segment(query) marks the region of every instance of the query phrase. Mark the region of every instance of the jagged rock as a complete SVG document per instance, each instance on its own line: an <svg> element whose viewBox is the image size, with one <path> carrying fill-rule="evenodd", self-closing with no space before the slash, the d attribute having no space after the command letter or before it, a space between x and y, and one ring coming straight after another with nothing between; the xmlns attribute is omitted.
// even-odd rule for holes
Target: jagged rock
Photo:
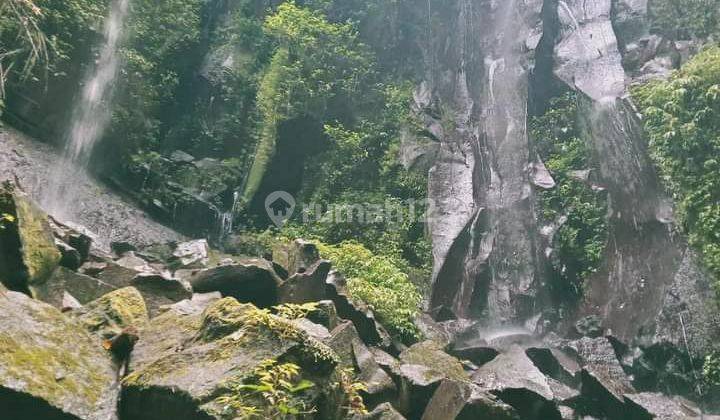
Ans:
<svg viewBox="0 0 720 420"><path fill-rule="evenodd" d="M434 341L444 347L448 346L450 344L452 337L443 324L435 321L429 314L421 313L416 318L414 322L423 336L427 339Z"/></svg>
<svg viewBox="0 0 720 420"><path fill-rule="evenodd" d="M570 356L554 348L545 348L531 347L526 350L526 354L538 369L544 374L569 386L578 386L580 378L580 366L576 360Z"/></svg>
<svg viewBox="0 0 720 420"><path fill-rule="evenodd" d="M79 251L64 242L60 240L56 239L55 242L57 248L61 255L61 258L59 262L59 265L68 269L75 271L79 269L83 262L82 256L81 256Z"/></svg>
<svg viewBox="0 0 720 420"><path fill-rule="evenodd" d="M299 318L291 321L293 325L300 329L304 331L310 336L315 339L324 342L331 338L331 334L329 330L323 326L315 323L306 318Z"/></svg>
<svg viewBox="0 0 720 420"><path fill-rule="evenodd" d="M115 261L115 264L128 269L133 270L137 272L153 272L154 270L148 263L147 261L139 257L132 251L128 251L120 258Z"/></svg>
<svg viewBox="0 0 720 420"><path fill-rule="evenodd" d="M384 403L379 405L373 410L367 414L363 415L357 415L353 416L351 420L406 420L405 417L395 410L393 406L389 403Z"/></svg>
<svg viewBox="0 0 720 420"><path fill-rule="evenodd" d="M500 401L494 396L483 391L477 386L470 383L450 380L444 380L432 396L423 415L422 420L434 420L438 419L473 420L477 419L494 420L517 420L518 416L514 409L508 405Z"/></svg>
<svg viewBox="0 0 720 420"><path fill-rule="evenodd" d="M76 250L80 255L82 262L86 261L89 257L93 241L97 238L96 235L91 232L86 228L82 226L73 224L63 224L52 218L49 218L50 225L56 238L60 240Z"/></svg>
<svg viewBox="0 0 720 420"><path fill-rule="evenodd" d="M193 156L181 150L175 150L170 154L169 159L175 163L191 163L196 160Z"/></svg>
<svg viewBox="0 0 720 420"><path fill-rule="evenodd" d="M65 293L69 293L73 296L82 304L92 301L116 289L117 288L98 279L71 271L63 267L59 267L52 275L50 279L44 284L35 289L35 298L43 301L61 309L65 307L63 303Z"/></svg>
<svg viewBox="0 0 720 420"><path fill-rule="evenodd" d="M267 260L249 259L232 265L216 267L202 270L188 278L194 291L198 293L219 292L224 296L234 297L239 301L245 303L251 303L264 308L276 305L278 301L278 287L281 281L272 268L271 264Z"/></svg>
<svg viewBox="0 0 720 420"><path fill-rule="evenodd" d="M419 419L422 415L428 403L439 386L445 377L439 372L422 365L408 364L404 364L398 367L397 372L400 378L400 386L397 407L401 413L405 414L410 419Z"/></svg>
<svg viewBox="0 0 720 420"><path fill-rule="evenodd" d="M604 332L602 325L602 319L598 316L594 315L590 315L583 318L579 320L575 323L575 329L578 334L582 337L587 337L594 338L601 337Z"/></svg>
<svg viewBox="0 0 720 420"><path fill-rule="evenodd" d="M118 241L116 242L111 242L110 245L111 250L118 256L122 256L130 252L134 252L138 249L132 244L128 242L124 241Z"/></svg>
<svg viewBox="0 0 720 420"><path fill-rule="evenodd" d="M459 358L470 361L479 366L481 366L491 361L499 354L498 350L483 343L477 343L473 344L461 344L458 346L453 346L449 353Z"/></svg>
<svg viewBox="0 0 720 420"><path fill-rule="evenodd" d="M369 345L377 345L387 349L391 346L391 339L387 331L377 322L373 313L367 306L361 302L354 302L350 300L347 294L344 277L335 271L331 271L328 276L326 281L328 298L332 300L340 317L352 321L363 341Z"/></svg>
<svg viewBox="0 0 720 420"><path fill-rule="evenodd" d="M392 379L381 367L375 360L373 353L358 339L352 341L352 348L355 364L359 372L357 379L361 382L366 385L366 390L362 392L365 403L369 406L373 406L383 401L388 401L392 400L396 397L397 391L396 387Z"/></svg>
<svg viewBox="0 0 720 420"><path fill-rule="evenodd" d="M251 378L256 368L267 359L290 361L300 366L302 377L316 383L304 395L310 405L317 405L319 419L328 414L328 406L338 407L334 373L337 362L336 357L331 350L288 322L272 315L260 315L251 304L241 304L231 297L219 300L202 302L184 301L174 305L161 315L153 319L147 328L142 329L130 363L130 374L124 379L120 410L123 417L140 420L164 418L189 418L222 419L239 415L237 405L244 403L263 409L270 404L261 398L240 401L241 394L229 386Z"/></svg>
<svg viewBox="0 0 720 420"><path fill-rule="evenodd" d="M141 293L145 300L149 314L152 318L157 315L161 307L181 301L192 297L192 289L189 283L176 278L168 278L162 275L153 273L140 273L132 280L131 284Z"/></svg>
<svg viewBox="0 0 720 420"><path fill-rule="evenodd" d="M342 366L346 367L354 367L355 365L352 343L356 341L360 341L359 335L352 322L346 321L337 326L336 328L331 331L331 337L324 342L337 353L340 359Z"/></svg>
<svg viewBox="0 0 720 420"><path fill-rule="evenodd" d="M624 408L624 394L636 393L616 356L615 351L608 339L604 338L585 338L572 342L567 346L578 354L582 368L581 375L581 389L583 397L595 404L605 413L610 416L622 416Z"/></svg>
<svg viewBox="0 0 720 420"><path fill-rule="evenodd" d="M0 194L0 212L8 214L14 217L14 222L6 224L0 233L0 280L11 290L27 292L32 288L43 284L51 276L61 259L61 255L56 247L52 229L46 215L24 194L18 191L12 191L2 190Z"/></svg>
<svg viewBox="0 0 720 420"><path fill-rule="evenodd" d="M637 419L678 420L696 418L701 418L701 412L699 408L689 401L683 401L674 399L658 393L639 393L637 394L626 394L625 399L627 406L626 418Z"/></svg>
<svg viewBox="0 0 720 420"><path fill-rule="evenodd" d="M336 328L340 322L337 313L334 303L329 300L322 300L316 303L316 309L308 313L307 318L311 321L324 326L329 330Z"/></svg>
<svg viewBox="0 0 720 420"><path fill-rule="evenodd" d="M82 304L73 296L69 292L65 292L64 291L60 311L65 312L78 309L82 307Z"/></svg>
<svg viewBox="0 0 720 420"><path fill-rule="evenodd" d="M116 420L117 386L116 368L108 353L101 347L100 342L82 327L51 306L18 293L0 290L0 381L0 417L10 419L32 419L55 420L81 419L88 420Z"/></svg>
<svg viewBox="0 0 720 420"><path fill-rule="evenodd" d="M72 312L81 324L90 331L105 339L113 338L125 328L129 327L142 328L148 323L148 313L142 295L133 286L121 289L116 290Z"/></svg>
<svg viewBox="0 0 720 420"><path fill-rule="evenodd" d="M555 188L556 183L551 174L543 162L539 158L536 162L529 165L530 179L533 185L539 188L547 190Z"/></svg>
<svg viewBox="0 0 720 420"><path fill-rule="evenodd" d="M332 264L328 261L323 260L317 262L301 273L299 272L294 274L282 283L279 288L279 301L282 303L292 303L299 304L320 301L326 298L326 280Z"/></svg>
<svg viewBox="0 0 720 420"><path fill-rule="evenodd" d="M88 275L96 277L100 280L117 288L127 287L132 284L132 280L139 274L139 271L132 268L128 268L111 261L105 261L105 262L86 264L82 266L80 271Z"/></svg>
<svg viewBox="0 0 720 420"><path fill-rule="evenodd" d="M273 261L285 268L290 276L300 272L306 271L320 260L319 251L317 247L314 243L301 239L297 239L289 244L284 244L276 245L272 251Z"/></svg>
<svg viewBox="0 0 720 420"><path fill-rule="evenodd" d="M556 384L549 383L547 378L538 370L520 347L516 346L478 369L472 376L473 381L485 390L498 396L501 400L515 408L524 419L555 419L560 417L554 402L568 397L568 391L564 388L558 392Z"/></svg>
<svg viewBox="0 0 720 420"><path fill-rule="evenodd" d="M451 379L459 381L468 381L468 377L459 360L442 351L438 344L432 341L425 341L412 346L400 354L401 365L393 371L399 376L400 384L398 403L398 409L410 419L416 419L421 417L431 397L444 379Z"/></svg>
<svg viewBox="0 0 720 420"><path fill-rule="evenodd" d="M206 240L202 239L178 244L172 255L175 261L178 266L175 268L203 268L207 266L209 257L209 246Z"/></svg>
<svg viewBox="0 0 720 420"><path fill-rule="evenodd" d="M438 372L444 377L456 380L468 380L468 377L458 359L444 352L441 346L432 341L425 341L415 344L401 353L399 357L400 361L406 364L421 365Z"/></svg>

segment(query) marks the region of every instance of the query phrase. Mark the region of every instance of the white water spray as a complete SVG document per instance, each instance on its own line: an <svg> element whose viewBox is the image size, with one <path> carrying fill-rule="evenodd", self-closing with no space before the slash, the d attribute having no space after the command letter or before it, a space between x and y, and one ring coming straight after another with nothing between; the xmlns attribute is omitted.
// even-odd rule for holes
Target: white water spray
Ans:
<svg viewBox="0 0 720 420"><path fill-rule="evenodd" d="M113 0L104 28L104 42L97 61L86 77L79 101L75 106L67 135L63 159L54 170L49 183L49 192L44 195L43 205L46 210L57 217L64 218L70 217L70 207L75 196L74 191L80 181L76 175L87 168L94 146L106 130L111 114L110 103L120 63L118 52L124 33L124 23L128 15L129 0Z"/></svg>

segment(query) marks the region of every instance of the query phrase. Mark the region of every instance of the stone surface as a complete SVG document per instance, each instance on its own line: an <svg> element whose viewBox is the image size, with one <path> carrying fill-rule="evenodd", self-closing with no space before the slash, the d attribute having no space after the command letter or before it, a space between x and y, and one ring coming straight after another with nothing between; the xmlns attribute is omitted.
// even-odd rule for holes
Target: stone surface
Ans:
<svg viewBox="0 0 720 420"><path fill-rule="evenodd" d="M160 274L148 273L140 273L133 279L131 283L142 295L145 301L150 316L154 317L160 312L160 308L192 297L192 289L188 282L173 278L168 278Z"/></svg>
<svg viewBox="0 0 720 420"><path fill-rule="evenodd" d="M490 420L511 420L519 418L513 408L502 402L492 395L483 391L477 386L470 383L448 380L444 380L433 395L423 415L422 420L448 419L463 420L483 419Z"/></svg>
<svg viewBox="0 0 720 420"><path fill-rule="evenodd" d="M4 189L0 191L0 211L10 215L14 218L13 222L7 224L0 234L0 278L7 287L12 290L27 292L30 288L41 285L51 276L61 259L61 253L56 247L52 229L50 225L46 214L37 207L28 196L18 190Z"/></svg>
<svg viewBox="0 0 720 420"><path fill-rule="evenodd" d="M72 315L76 317L81 325L104 339L110 339L121 333L124 328L131 327L142 329L148 323L148 313L142 295L134 287L126 287L112 292L72 312Z"/></svg>
<svg viewBox="0 0 720 420"><path fill-rule="evenodd" d="M696 419L700 418L700 411L698 407L687 401L683 401L675 400L670 397L657 393L640 393L636 394L626 394L625 399L627 406L627 418L638 419L679 420Z"/></svg>
<svg viewBox="0 0 720 420"><path fill-rule="evenodd" d="M391 346L391 340L389 334L376 320L374 314L369 307L361 302L352 302L348 296L345 284L345 280L343 276L335 271L331 271L328 276L326 285L328 298L332 300L340 317L352 321L363 341L369 345L377 345L387 349Z"/></svg>
<svg viewBox="0 0 720 420"><path fill-rule="evenodd" d="M405 420L405 417L395 410L395 408L389 403L384 403L379 405L369 413L364 415L356 415L351 418L351 420Z"/></svg>
<svg viewBox="0 0 720 420"><path fill-rule="evenodd" d="M183 301L173 306L150 322L149 326L142 331L131 360L130 373L123 382L121 413L125 417L139 420L163 418L193 418L222 419L229 415L227 399L238 398L238 394L227 388L227 384L249 379L260 363L268 359L291 361L301 366L304 377L316 383L307 396L311 404L318 403L318 416L328 415L319 401L333 402L332 377L337 362L332 351L290 324L270 315L274 327L261 323L251 328L245 316L255 310L252 305L239 303L231 297L219 300L199 302ZM260 407L269 404L261 400L252 401Z"/></svg>
<svg viewBox="0 0 720 420"><path fill-rule="evenodd" d="M106 283L101 280L85 275L74 272L63 267L59 267L52 275L48 281L42 285L35 288L35 297L60 309L63 307L63 298L66 293L70 293L75 298L82 304L89 302L115 290L115 286Z"/></svg>
<svg viewBox="0 0 720 420"><path fill-rule="evenodd" d="M39 301L33 300L20 293L0 291L0 377L0 397L1 417L9 419L30 419L65 420L74 419L97 420L112 420L117 418L116 407L118 386L116 368L108 353L101 347L100 342L82 327L51 306Z"/></svg>
<svg viewBox="0 0 720 420"><path fill-rule="evenodd" d="M284 303L289 303L300 304L320 301L326 298L326 280L331 267L331 262L322 260L315 263L302 273L295 273L282 283L279 288L279 302Z"/></svg>
<svg viewBox="0 0 720 420"><path fill-rule="evenodd" d="M303 272L308 270L320 260L319 251L316 245L312 242L301 239L297 239L290 244L279 244L274 247L272 251L273 261L285 268L290 276L299 272Z"/></svg>
<svg viewBox="0 0 720 420"><path fill-rule="evenodd" d="M361 340L357 339L352 342L352 348L355 364L358 371L357 380L365 384L367 389L362 392L365 403L369 406L373 406L385 401L393 401L397 394L397 389L392 379L375 360L373 353L364 345Z"/></svg>
<svg viewBox="0 0 720 420"><path fill-rule="evenodd" d="M598 407L609 416L621 416L624 409L624 394L635 393L634 388L619 362L610 341L605 337L592 339L584 338L571 343L568 347L577 352L582 367L581 376L581 387L582 395Z"/></svg>
<svg viewBox="0 0 720 420"><path fill-rule="evenodd" d="M516 346L498 356L492 361L479 368L472 376L473 382L477 384L483 389L496 395L504 402L516 409L523 418L532 419L554 419L560 416L555 405L555 401L567 399L570 393L565 386L551 383L535 366L520 347Z"/></svg>
<svg viewBox="0 0 720 420"><path fill-rule="evenodd" d="M216 267L202 270L197 272L188 279L194 291L200 293L205 293L218 291L224 296L235 297L239 302L252 303L261 307L270 307L278 303L278 287L281 281L272 268L271 264L267 260L249 259L236 264Z"/></svg>
<svg viewBox="0 0 720 420"><path fill-rule="evenodd" d="M203 268L207 266L210 251L209 246L206 240L196 240L178 244L172 255L177 264L177 268Z"/></svg>

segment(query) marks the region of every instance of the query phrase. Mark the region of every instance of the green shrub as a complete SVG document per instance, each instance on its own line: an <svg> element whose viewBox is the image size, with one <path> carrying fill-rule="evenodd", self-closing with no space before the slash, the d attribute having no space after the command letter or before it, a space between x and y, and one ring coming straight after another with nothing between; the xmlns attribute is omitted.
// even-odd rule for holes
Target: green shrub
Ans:
<svg viewBox="0 0 720 420"><path fill-rule="evenodd" d="M368 304L374 311L380 322L388 329L390 333L407 342L414 341L420 338L420 333L413 322L419 311L422 298L415 287L410 281L407 274L401 270L402 264L391 258L384 256L376 255L360 244L351 242L346 242L335 246L320 244L319 249L322 257L330 260L336 269L348 279L348 292L351 298L360 300Z"/></svg>
<svg viewBox="0 0 720 420"><path fill-rule="evenodd" d="M607 213L607 200L604 194L593 189L574 175L576 171L592 169L590 162L590 152L584 140L580 138L578 126L577 104L574 92L551 100L547 111L542 115L532 118L530 122L531 137L535 140L537 150L557 184L555 188L538 192L541 222L548 224L557 223L562 216L567 219L558 230L555 237L555 245L557 252L557 260L553 262L560 282L552 286L559 292L572 291L571 297L580 298L584 281L600 267L608 238Z"/></svg>
<svg viewBox="0 0 720 420"><path fill-rule="evenodd" d="M662 178L678 205L678 217L693 246L700 251L707 266L716 276L720 276L720 158L720 67L720 47L711 47L700 53L667 81L658 80L633 88L632 93L643 117L644 126L648 134L650 155L659 169Z"/></svg>
<svg viewBox="0 0 720 420"><path fill-rule="evenodd" d="M718 35L720 20L720 0L653 0L648 3L652 30L672 39L682 39L703 38L713 35Z"/></svg>
<svg viewBox="0 0 720 420"><path fill-rule="evenodd" d="M710 354L711 355L706 356L705 362L703 366L703 376L706 383L712 386L720 386L720 351Z"/></svg>

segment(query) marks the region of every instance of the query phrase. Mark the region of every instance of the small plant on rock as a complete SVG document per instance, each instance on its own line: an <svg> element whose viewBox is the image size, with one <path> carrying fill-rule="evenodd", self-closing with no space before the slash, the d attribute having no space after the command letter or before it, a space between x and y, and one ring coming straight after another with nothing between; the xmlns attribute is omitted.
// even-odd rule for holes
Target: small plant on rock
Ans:
<svg viewBox="0 0 720 420"><path fill-rule="evenodd" d="M218 404L222 405L225 411L236 418L251 419L259 418L290 419L315 412L314 408L309 406L303 397L305 391L315 386L313 382L300 378L300 366L290 363L278 364L276 360L269 359L264 361L255 369L251 378L243 381L232 382L227 385L231 392L217 400ZM262 400L263 409L259 408L251 403Z"/></svg>

